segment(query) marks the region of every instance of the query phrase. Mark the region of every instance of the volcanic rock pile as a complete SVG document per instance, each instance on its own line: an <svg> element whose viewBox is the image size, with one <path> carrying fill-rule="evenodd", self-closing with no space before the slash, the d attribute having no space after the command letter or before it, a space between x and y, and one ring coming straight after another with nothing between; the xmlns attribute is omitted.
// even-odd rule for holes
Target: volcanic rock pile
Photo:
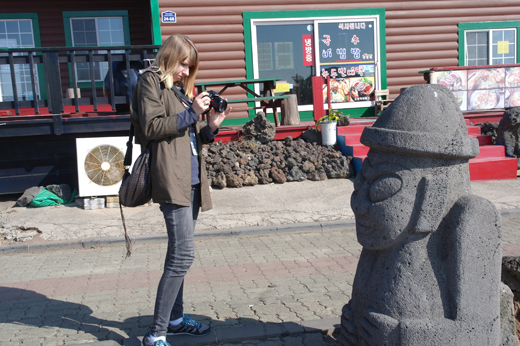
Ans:
<svg viewBox="0 0 520 346"><path fill-rule="evenodd" d="M495 144L496 142L497 135L498 123L483 122L485 123L481 124L483 123L478 123L475 125L481 127L481 134L484 135L491 135L492 137L492 144Z"/></svg>
<svg viewBox="0 0 520 346"><path fill-rule="evenodd" d="M213 143L205 148L204 153L208 177L212 186L217 188L250 186L258 184L281 183L296 181L302 181L306 179L315 181L338 178L348 178L352 176L351 157L346 157L332 146L322 146L315 143L306 142L302 139L293 140L290 136L281 141L274 141L264 144L254 140L244 140L225 143Z"/></svg>

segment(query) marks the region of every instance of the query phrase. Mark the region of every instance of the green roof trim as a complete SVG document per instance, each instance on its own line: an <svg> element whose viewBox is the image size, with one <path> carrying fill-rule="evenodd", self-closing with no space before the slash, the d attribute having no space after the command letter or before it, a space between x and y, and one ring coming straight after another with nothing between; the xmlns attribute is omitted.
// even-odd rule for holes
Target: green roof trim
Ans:
<svg viewBox="0 0 520 346"><path fill-rule="evenodd" d="M150 0L151 11L152 33L153 44L156 45L162 45L162 40L161 27L160 16L159 1L157 0Z"/></svg>

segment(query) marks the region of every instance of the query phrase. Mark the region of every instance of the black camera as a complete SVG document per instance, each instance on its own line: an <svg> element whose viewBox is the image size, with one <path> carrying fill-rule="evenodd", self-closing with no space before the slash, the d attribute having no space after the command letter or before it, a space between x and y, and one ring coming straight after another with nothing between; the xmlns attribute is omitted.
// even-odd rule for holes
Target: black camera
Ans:
<svg viewBox="0 0 520 346"><path fill-rule="evenodd" d="M210 107L213 107L218 113L222 113L226 110L227 106L227 101L221 98L218 93L212 90L209 90L208 92L210 99Z"/></svg>

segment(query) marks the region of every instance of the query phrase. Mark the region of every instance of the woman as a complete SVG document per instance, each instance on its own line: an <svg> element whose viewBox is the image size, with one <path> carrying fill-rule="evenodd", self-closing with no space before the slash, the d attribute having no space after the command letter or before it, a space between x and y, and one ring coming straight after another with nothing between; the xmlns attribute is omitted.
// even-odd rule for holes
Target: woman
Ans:
<svg viewBox="0 0 520 346"><path fill-rule="evenodd" d="M163 273L158 287L153 322L150 332L143 338L142 345L147 346L168 345L165 335L176 334L202 335L209 332L209 326L193 321L189 316L183 314L183 287L184 277L193 262L194 256L193 234L199 210L205 211L212 208L209 187L204 162L200 155L202 144L212 142L217 134L219 126L232 109L230 108L223 113L218 113L213 109L209 110L207 122L200 120L200 116L209 109L210 99L206 91L193 98L194 82L199 63L198 51L192 41L184 35L173 35L166 40L157 54L154 64L143 73L138 82L132 102L131 119L142 148L150 146L151 154L152 197L155 203L159 203L165 219L168 236L168 246Z"/></svg>

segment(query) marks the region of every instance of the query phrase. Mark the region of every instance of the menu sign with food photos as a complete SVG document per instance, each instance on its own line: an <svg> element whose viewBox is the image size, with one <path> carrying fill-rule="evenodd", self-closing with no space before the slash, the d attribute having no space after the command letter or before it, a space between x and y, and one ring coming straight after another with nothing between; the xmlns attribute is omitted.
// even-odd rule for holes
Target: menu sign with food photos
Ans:
<svg viewBox="0 0 520 346"><path fill-rule="evenodd" d="M444 85L452 91L459 104L462 111L474 111L483 110L500 109L520 106L520 66L492 68L494 67L444 71L432 71L430 77L430 83Z"/></svg>
<svg viewBox="0 0 520 346"><path fill-rule="evenodd" d="M373 21L345 22L318 23L319 35L319 68L323 77L330 76L331 84L331 103L370 101L374 100L375 80L375 25ZM324 103L328 103L326 85L323 86Z"/></svg>

